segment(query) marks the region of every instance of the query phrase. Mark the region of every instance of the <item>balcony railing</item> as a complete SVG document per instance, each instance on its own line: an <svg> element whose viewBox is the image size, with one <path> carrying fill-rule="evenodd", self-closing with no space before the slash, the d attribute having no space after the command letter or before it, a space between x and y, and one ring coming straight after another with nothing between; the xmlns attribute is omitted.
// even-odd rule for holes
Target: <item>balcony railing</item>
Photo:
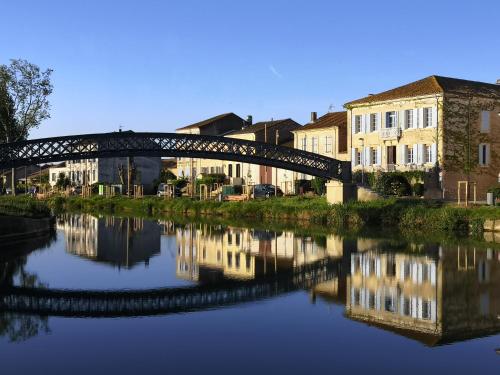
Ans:
<svg viewBox="0 0 500 375"><path fill-rule="evenodd" d="M380 131L380 138L384 139L388 139L397 138L400 136L401 132L400 128L398 127L393 127L391 128L382 128Z"/></svg>

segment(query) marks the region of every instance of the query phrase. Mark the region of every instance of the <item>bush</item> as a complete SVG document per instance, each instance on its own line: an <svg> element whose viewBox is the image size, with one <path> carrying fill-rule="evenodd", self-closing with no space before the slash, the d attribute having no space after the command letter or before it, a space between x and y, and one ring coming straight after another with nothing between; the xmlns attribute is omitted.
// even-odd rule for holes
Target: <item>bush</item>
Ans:
<svg viewBox="0 0 500 375"><path fill-rule="evenodd" d="M411 186L407 178L403 174L396 172L392 172L390 173L383 173L378 176L374 185L374 190L383 195L403 196L407 196L411 195Z"/></svg>
<svg viewBox="0 0 500 375"><path fill-rule="evenodd" d="M415 183L413 186L413 192L415 196L419 196L420 197L424 195L424 184L422 183Z"/></svg>
<svg viewBox="0 0 500 375"><path fill-rule="evenodd" d="M311 180L311 185L317 195L322 195L324 194L326 190L326 185L325 187L326 181L326 180L322 178L317 177Z"/></svg>
<svg viewBox="0 0 500 375"><path fill-rule="evenodd" d="M500 198L500 185L495 185L497 186L490 187L487 191L493 193L494 199L496 199Z"/></svg>

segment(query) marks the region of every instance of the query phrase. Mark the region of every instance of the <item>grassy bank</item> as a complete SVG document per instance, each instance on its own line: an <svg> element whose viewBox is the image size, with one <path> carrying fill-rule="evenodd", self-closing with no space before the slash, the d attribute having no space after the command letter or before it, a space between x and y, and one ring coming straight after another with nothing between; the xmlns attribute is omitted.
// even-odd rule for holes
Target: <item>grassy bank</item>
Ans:
<svg viewBox="0 0 500 375"><path fill-rule="evenodd" d="M364 228L396 228L402 231L481 233L485 219L500 219L500 210L494 207L475 207L471 208L455 207L437 202L418 200L405 200L391 199L368 202L354 202L344 205L329 205L324 198L308 198L304 197L282 198L241 202L228 202L196 201L185 198L170 200L152 197L136 200L120 197L107 198L96 196L91 198L69 197L71 198L55 197L46 202L50 207L59 210L129 214L145 216L155 215L216 216L235 220L243 218L261 221L279 221L319 225L329 228L352 230L360 230Z"/></svg>
<svg viewBox="0 0 500 375"><path fill-rule="evenodd" d="M0 215L17 216L21 217L36 218L47 218L51 216L51 210L47 202L38 201L25 196L19 196L15 197L11 196L0 196Z"/></svg>

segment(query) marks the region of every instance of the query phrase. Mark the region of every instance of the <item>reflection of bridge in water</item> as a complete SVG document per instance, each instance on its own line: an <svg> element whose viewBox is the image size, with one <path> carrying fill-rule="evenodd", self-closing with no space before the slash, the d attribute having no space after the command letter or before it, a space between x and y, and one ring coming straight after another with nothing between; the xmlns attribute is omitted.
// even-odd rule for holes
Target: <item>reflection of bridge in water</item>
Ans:
<svg viewBox="0 0 500 375"><path fill-rule="evenodd" d="M10 287L0 289L0 311L4 311L40 315L79 317L98 317L143 316L198 311L223 307L265 299L302 289L310 289L316 285L333 279L340 274L340 261L330 259L324 259L313 263L304 265L283 273L272 276L246 281L235 281L211 285L203 285L181 288L171 288L128 291L76 291L32 288Z"/></svg>

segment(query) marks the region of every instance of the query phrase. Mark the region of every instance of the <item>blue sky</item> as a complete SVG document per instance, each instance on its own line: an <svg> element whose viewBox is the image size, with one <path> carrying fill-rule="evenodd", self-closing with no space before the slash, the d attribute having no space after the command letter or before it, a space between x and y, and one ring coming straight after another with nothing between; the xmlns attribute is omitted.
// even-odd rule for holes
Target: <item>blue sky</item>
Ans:
<svg viewBox="0 0 500 375"><path fill-rule="evenodd" d="M301 123L307 122L311 110L323 115L332 104L335 110L341 110L344 102L434 74L491 82L500 77L500 2L477 0L473 2L445 1L296 1L292 0L242 1L229 0L137 1L21 1L2 0L0 4L0 63L8 63L10 58L24 58L44 68L53 67L52 118L32 133L31 137L111 131L123 128L138 131L172 131L177 127L221 113L231 111L241 116L254 115L254 121L290 117Z"/></svg>

